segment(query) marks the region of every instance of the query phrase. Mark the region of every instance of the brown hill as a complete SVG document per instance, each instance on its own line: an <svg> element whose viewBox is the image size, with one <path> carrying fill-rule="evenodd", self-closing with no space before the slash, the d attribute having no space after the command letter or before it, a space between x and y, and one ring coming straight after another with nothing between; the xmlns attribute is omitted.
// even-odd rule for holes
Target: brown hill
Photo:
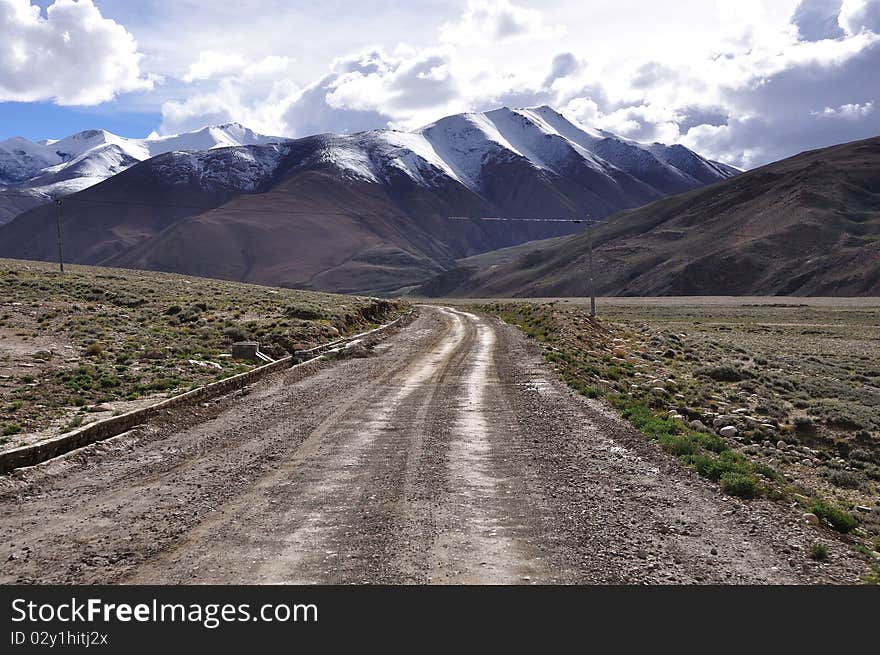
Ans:
<svg viewBox="0 0 880 655"><path fill-rule="evenodd" d="M716 184L618 213L593 229L597 291L602 295L806 295L853 296L880 295L880 136L870 139L807 152ZM588 294L586 268L587 236L583 233L461 260L458 266L427 283L420 292L434 296L582 296Z"/></svg>

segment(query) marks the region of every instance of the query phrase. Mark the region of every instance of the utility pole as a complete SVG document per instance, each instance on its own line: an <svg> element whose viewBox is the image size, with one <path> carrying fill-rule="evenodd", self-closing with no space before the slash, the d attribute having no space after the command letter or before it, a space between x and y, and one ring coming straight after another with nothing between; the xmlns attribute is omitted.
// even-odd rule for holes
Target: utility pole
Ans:
<svg viewBox="0 0 880 655"><path fill-rule="evenodd" d="M449 216L448 220L467 221L489 221L512 222L550 222L573 223L587 223L588 257L588 269L590 300L590 314L593 318L597 317L593 257L593 245L591 227L594 221L589 214L586 214L584 219L550 218L518 218L496 217L473 217Z"/></svg>
<svg viewBox="0 0 880 655"><path fill-rule="evenodd" d="M61 208L62 204L62 200L59 198L55 200L56 210L57 245L58 247L58 260L61 274L64 275L63 247L62 244L62 212Z"/></svg>
<svg viewBox="0 0 880 655"><path fill-rule="evenodd" d="M585 219L587 224L588 254L588 264L589 284L590 298L591 302L590 306L591 308L590 313L591 317L595 318L597 314L596 309L596 301L594 275L593 260L593 244L591 228L592 220L588 214Z"/></svg>

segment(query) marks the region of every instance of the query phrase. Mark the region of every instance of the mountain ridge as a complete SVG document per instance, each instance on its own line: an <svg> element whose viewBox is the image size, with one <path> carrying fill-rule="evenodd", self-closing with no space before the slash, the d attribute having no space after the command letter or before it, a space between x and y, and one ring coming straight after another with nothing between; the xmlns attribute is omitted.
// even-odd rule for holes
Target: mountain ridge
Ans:
<svg viewBox="0 0 880 655"><path fill-rule="evenodd" d="M66 251L74 262L147 268L326 290L390 292L420 283L454 265L455 259L533 239L569 234L583 227L568 223L492 226L451 222L448 216L581 217L586 213L599 217L705 184L699 177L725 179L735 173L683 148L638 143L579 127L548 107L453 115L412 132L374 130L347 135L324 134L263 144L164 153L133 165L91 187L69 196L64 206ZM53 212L43 206L24 213L0 229L0 255L48 260L55 257ZM593 153L601 148L616 164ZM111 208L124 200L125 211ZM223 262L214 253L225 252Z"/></svg>
<svg viewBox="0 0 880 655"><path fill-rule="evenodd" d="M35 206L53 198L66 196L85 189L125 170L136 163L173 151L199 151L221 148L275 143L286 139L258 134L237 123L226 123L176 135L162 136L152 135L143 139L123 137L102 129L85 130L61 139L47 139L35 143L19 136L0 141L0 226L13 218L20 206ZM22 203L22 196L31 196L33 201Z"/></svg>

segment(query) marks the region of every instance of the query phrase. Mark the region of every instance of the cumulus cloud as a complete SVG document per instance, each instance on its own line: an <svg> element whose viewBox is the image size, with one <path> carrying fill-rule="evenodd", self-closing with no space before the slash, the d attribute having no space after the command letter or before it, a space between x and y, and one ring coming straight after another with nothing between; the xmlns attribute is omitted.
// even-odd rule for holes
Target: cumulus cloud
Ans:
<svg viewBox="0 0 880 655"><path fill-rule="evenodd" d="M549 104L586 126L608 130L636 140L684 143L704 155L747 168L809 149L880 133L880 112L874 111L880 94L880 27L876 20L880 0L802 0L790 16L782 14L776 23L765 16L767 6L759 0L718 4L726 31L704 49L677 58L655 48L650 59L631 57L623 62L602 63L570 43L555 50L543 39L555 30L539 11L501 0L470 0L459 19L442 24L436 42L415 47L401 45L388 51L374 48L336 59L324 75L299 85L289 80L289 62L283 57L251 59L230 53L202 52L186 72L198 89L189 98L163 106L163 133L235 119L265 133L292 136L387 127L412 129L450 113L487 110L502 105L518 107ZM508 62L497 52L518 50L536 38L536 56L530 67ZM265 71L259 84L255 70Z"/></svg>
<svg viewBox="0 0 880 655"><path fill-rule="evenodd" d="M186 82L190 82L219 78L240 77L248 78L284 74L291 63L288 57L273 55L251 62L238 53L207 50L199 53L198 58L189 67L182 79Z"/></svg>
<svg viewBox="0 0 880 655"><path fill-rule="evenodd" d="M405 49L394 55L375 49L335 60L328 74L302 88L293 85L283 78L273 83L268 97L257 95L249 97L249 88L242 77L225 77L217 90L193 95L184 102L167 102L163 107L162 133L170 133L215 121L221 116L247 123L260 131L295 136L326 132L350 133L373 128L392 127L412 128L448 107L450 111L461 108L455 104L461 97L449 52L442 48L421 50ZM246 73L252 67L241 65L239 69Z"/></svg>
<svg viewBox="0 0 880 655"><path fill-rule="evenodd" d="M469 0L465 11L458 21L445 23L440 30L440 43L461 44L481 44L489 42L522 39L548 38L563 32L563 27L547 25L540 11L519 6L507 0Z"/></svg>
<svg viewBox="0 0 880 655"><path fill-rule="evenodd" d="M660 83L667 83L676 81L678 75L674 69L655 61L651 61L646 63L639 67L631 80L632 86L638 89L650 88Z"/></svg>
<svg viewBox="0 0 880 655"><path fill-rule="evenodd" d="M852 35L867 31L880 35L880 0L843 0L842 6L838 20L840 27L848 34Z"/></svg>
<svg viewBox="0 0 880 655"><path fill-rule="evenodd" d="M814 116L831 117L836 117L845 119L856 120L870 114L874 108L874 101L869 101L863 104L845 104L835 108L831 107L826 107L821 111L814 111L810 113Z"/></svg>
<svg viewBox="0 0 880 655"><path fill-rule="evenodd" d="M573 53L569 52L565 52L556 55L552 60L550 72L544 81L544 86L550 86L558 79L567 77L578 71L581 67L581 63Z"/></svg>
<svg viewBox="0 0 880 655"><path fill-rule="evenodd" d="M815 41L838 38L844 36L844 32L837 20L841 10L842 0L802 0L797 7L792 18L792 24L796 26L801 38L808 41Z"/></svg>
<svg viewBox="0 0 880 655"><path fill-rule="evenodd" d="M214 51L202 51L196 60L190 66L183 78L186 82L209 79L218 76L239 73L246 65L246 61L240 54Z"/></svg>
<svg viewBox="0 0 880 655"><path fill-rule="evenodd" d="M62 105L92 105L111 100L119 93L152 88L158 78L142 75L140 68L141 56L135 39L122 25L104 17L91 0L57 0L49 6L44 17L39 7L28 0L0 0L0 101L40 101L53 100Z"/></svg>
<svg viewBox="0 0 880 655"><path fill-rule="evenodd" d="M809 56L793 56L788 65L745 86L721 90L724 104L730 108L731 118L724 126L702 126L690 129L683 139L690 146L743 166L752 166L771 161L805 150L880 134L880 118L872 109L880 91L880 38L865 39L863 34L856 43L859 47L827 52L824 58L812 51Z"/></svg>

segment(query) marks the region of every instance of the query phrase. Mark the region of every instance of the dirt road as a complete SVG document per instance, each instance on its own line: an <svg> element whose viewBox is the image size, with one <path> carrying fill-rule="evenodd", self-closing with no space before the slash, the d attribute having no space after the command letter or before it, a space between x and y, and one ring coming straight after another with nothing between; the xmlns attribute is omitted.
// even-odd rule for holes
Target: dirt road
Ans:
<svg viewBox="0 0 880 655"><path fill-rule="evenodd" d="M285 373L236 395L165 417L161 422L0 479L0 582L250 583L525 583L856 582L861 570L842 543L769 501L744 502L726 497L634 432L600 403L583 399L557 381L535 345L496 320L454 309L423 307L414 323L377 345L372 357L321 363ZM832 555L821 565L806 558L809 545L818 541L828 543Z"/></svg>

